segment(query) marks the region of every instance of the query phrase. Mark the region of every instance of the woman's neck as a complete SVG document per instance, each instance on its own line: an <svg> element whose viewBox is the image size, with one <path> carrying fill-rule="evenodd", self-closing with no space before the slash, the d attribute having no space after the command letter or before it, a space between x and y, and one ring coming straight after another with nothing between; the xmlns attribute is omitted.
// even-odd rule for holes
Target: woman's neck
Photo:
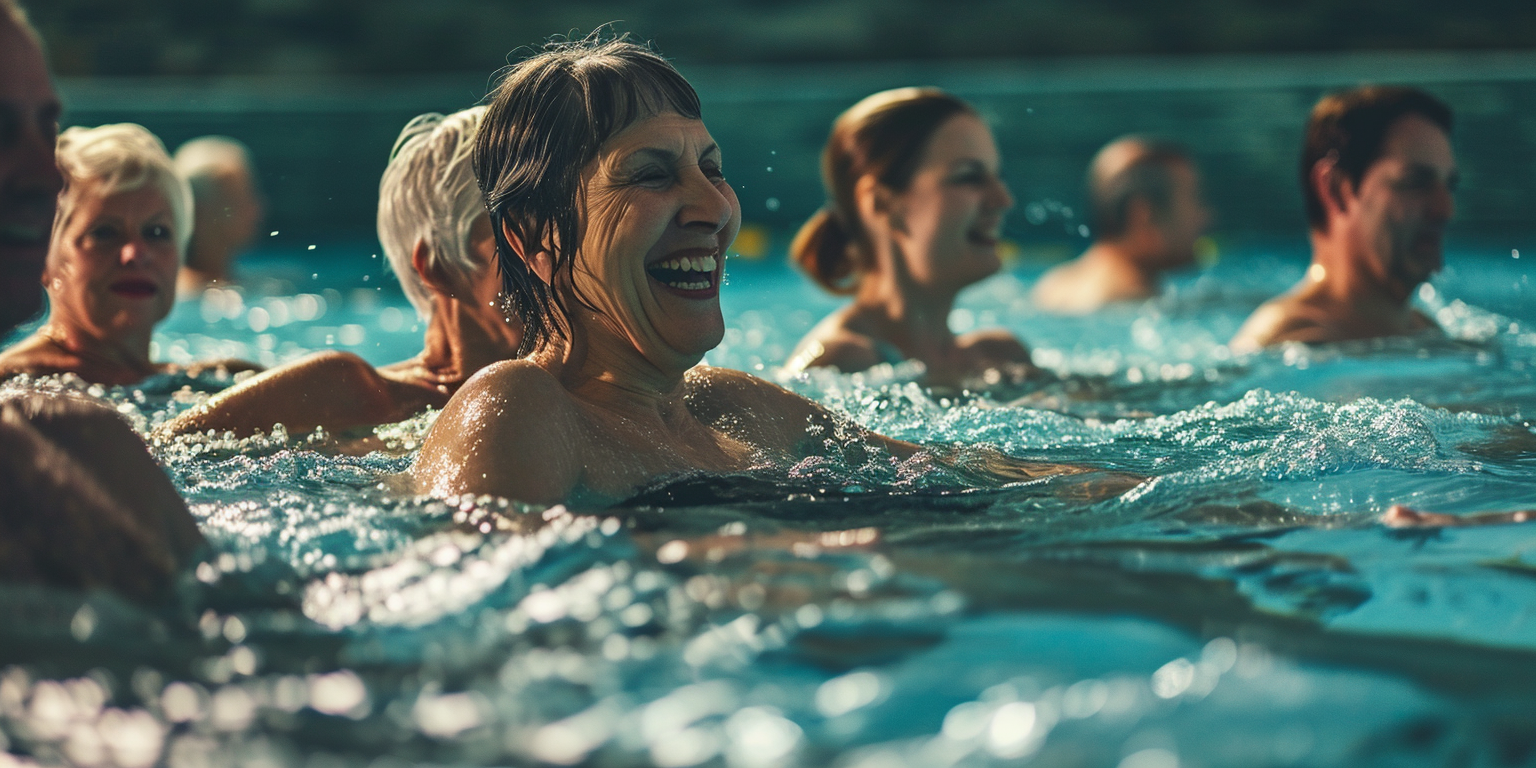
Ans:
<svg viewBox="0 0 1536 768"><path fill-rule="evenodd" d="M104 380L99 383L123 384L136 382L159 371L159 367L150 360L151 331L134 332L112 337L94 334L81 326L51 319L36 333L66 354L78 359L84 368L92 369L94 375L86 378Z"/></svg>
<svg viewBox="0 0 1536 768"><path fill-rule="evenodd" d="M583 312L565 335L556 337L533 359L559 379L573 396L607 412L641 420L658 419L665 424L686 413L684 376L698 361L679 358L661 366L641 352L628 337L614 332L595 313Z"/></svg>
<svg viewBox="0 0 1536 768"><path fill-rule="evenodd" d="M956 296L954 291L932 289L917 285L893 269L881 269L863 276L849 312L851 325L857 325L854 330L876 337L893 344L909 357L927 361L950 354L957 348L955 337L949 328L948 321Z"/></svg>

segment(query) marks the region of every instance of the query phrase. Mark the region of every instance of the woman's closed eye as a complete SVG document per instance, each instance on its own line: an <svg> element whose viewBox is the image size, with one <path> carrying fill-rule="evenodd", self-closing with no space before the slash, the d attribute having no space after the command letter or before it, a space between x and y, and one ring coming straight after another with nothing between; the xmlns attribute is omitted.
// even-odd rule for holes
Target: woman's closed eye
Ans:
<svg viewBox="0 0 1536 768"><path fill-rule="evenodd" d="M949 176L949 183L960 185L984 185L988 183L994 178L1001 178L1000 174L994 174L984 167L977 164L968 163L955 169Z"/></svg>
<svg viewBox="0 0 1536 768"><path fill-rule="evenodd" d="M626 185L655 186L662 186L672 181L673 175L671 171L656 165L647 165L629 174L625 180Z"/></svg>

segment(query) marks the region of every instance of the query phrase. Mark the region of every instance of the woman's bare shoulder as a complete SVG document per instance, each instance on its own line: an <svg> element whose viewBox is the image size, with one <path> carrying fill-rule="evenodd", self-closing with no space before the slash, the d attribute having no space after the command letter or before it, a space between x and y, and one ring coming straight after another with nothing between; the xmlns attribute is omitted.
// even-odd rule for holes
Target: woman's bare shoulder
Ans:
<svg viewBox="0 0 1536 768"><path fill-rule="evenodd" d="M244 435L271 429L274 424L282 423L292 431L308 432L319 426L333 431L396 420L410 414L396 417L395 398L387 382L371 365L355 354L339 351L322 351L272 368L234 385L161 427L160 434L180 434L210 430L231 431Z"/></svg>
<svg viewBox="0 0 1536 768"><path fill-rule="evenodd" d="M879 345L872 337L839 327L819 333L814 331L802 340L786 364L786 369L796 371L819 367L832 367L844 373L854 373L866 370L887 361L880 353Z"/></svg>
<svg viewBox="0 0 1536 768"><path fill-rule="evenodd" d="M742 371L699 365L687 373L687 399L690 411L704 423L752 444L784 452L793 451L803 440L809 429L829 426L832 417L821 405L770 382Z"/></svg>
<svg viewBox="0 0 1536 768"><path fill-rule="evenodd" d="M441 496L469 493L494 495L535 503L561 502L576 485L582 475L580 414L571 396L554 376L529 360L514 360L495 363L471 377L451 399L434 425L411 473L418 492Z"/></svg>
<svg viewBox="0 0 1536 768"><path fill-rule="evenodd" d="M0 380L22 374L38 376L69 372L78 367L78 361L71 357L60 354L41 337L34 334L23 339L0 353Z"/></svg>

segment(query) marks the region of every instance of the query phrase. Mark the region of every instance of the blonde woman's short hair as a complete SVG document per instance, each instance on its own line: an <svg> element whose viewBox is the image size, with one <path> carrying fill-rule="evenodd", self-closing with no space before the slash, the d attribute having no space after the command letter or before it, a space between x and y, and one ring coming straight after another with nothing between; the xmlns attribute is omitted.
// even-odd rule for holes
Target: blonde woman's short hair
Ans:
<svg viewBox="0 0 1536 768"><path fill-rule="evenodd" d="M471 162L476 133L486 110L483 105L448 114L428 113L415 117L405 126L395 144L380 183L377 228L380 243L408 299L424 320L431 312L431 293L411 262L417 242L429 244L429 265L446 266L467 275L479 266L470 251L470 232L477 218L487 214Z"/></svg>
<svg viewBox="0 0 1536 768"><path fill-rule="evenodd" d="M184 259L193 224L193 202L188 184L176 171L163 143L154 134L138 124L122 123L94 127L72 127L59 134L57 146L57 162L65 181L64 191L60 195L55 230L62 228L72 213L79 183L91 181L100 183L104 194L128 193L152 184L164 195L171 208L174 232L179 257Z"/></svg>

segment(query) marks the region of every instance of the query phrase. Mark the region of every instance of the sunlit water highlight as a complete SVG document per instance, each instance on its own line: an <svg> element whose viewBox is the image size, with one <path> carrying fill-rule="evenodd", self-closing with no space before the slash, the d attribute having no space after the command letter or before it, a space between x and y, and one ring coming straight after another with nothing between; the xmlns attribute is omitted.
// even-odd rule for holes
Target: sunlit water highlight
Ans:
<svg viewBox="0 0 1536 768"><path fill-rule="evenodd" d="M371 454L334 455L338 436L274 434L246 441L203 438L155 446L213 545L170 612L148 613L113 600L10 587L1 590L0 734L12 760L97 766L527 764L794 766L1071 765L1526 765L1535 760L1536 526L1395 532L1373 522L1393 502L1450 512L1536 507L1535 332L1522 262L1465 254L1419 298L1457 341L1430 348L1394 342L1343 349L1289 348L1236 360L1221 346L1253 306L1300 275L1299 261L1256 254L1179 281L1169 298L1080 320L1040 316L1025 298L1035 270L1005 274L969 293L952 320L957 330L1000 324L1017 332L1064 381L995 397L921 391L907 366L855 376L785 376L776 370L802 332L835 304L777 265L735 264L725 298L729 334L709 361L764 374L887 434L934 445L954 466L843 463L815 456L782 475L676 479L615 510L529 509L491 499L400 499L384 481L408 465L433 416L379 430ZM218 292L182 306L155 341L164 360L233 355L272 364L321 347L349 348L380 364L414 354L420 331L400 297L341 278L272 296ZM1030 459L1086 463L1154 478L1120 497L1084 502L1083 478L1000 484L968 470L977 443ZM165 377L135 392L95 389L144 432L228 382Z"/></svg>

